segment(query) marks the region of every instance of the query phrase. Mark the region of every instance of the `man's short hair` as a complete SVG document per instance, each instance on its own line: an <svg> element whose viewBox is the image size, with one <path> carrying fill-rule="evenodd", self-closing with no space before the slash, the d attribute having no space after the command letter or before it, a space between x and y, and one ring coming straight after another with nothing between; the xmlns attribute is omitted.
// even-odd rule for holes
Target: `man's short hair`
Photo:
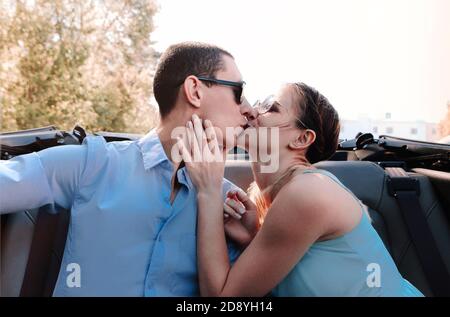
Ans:
<svg viewBox="0 0 450 317"><path fill-rule="evenodd" d="M187 77L191 75L213 77L219 70L223 69L223 54L234 58L230 53L221 48L214 45L196 42L183 42L169 47L162 55L159 61L155 74L153 84L153 90L156 101L158 102L161 118L163 118L169 114L175 106L181 85Z"/></svg>

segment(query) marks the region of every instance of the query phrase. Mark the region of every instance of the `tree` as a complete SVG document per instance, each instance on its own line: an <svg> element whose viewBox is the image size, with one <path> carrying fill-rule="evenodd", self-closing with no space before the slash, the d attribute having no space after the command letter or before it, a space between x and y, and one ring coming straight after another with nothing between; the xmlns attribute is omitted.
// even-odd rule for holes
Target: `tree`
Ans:
<svg viewBox="0 0 450 317"><path fill-rule="evenodd" d="M0 7L0 100L2 107L2 131L31 128L48 125L55 125L62 129L68 130L78 123L90 130L102 130L143 133L157 124L157 109L149 104L152 93L152 79L158 53L153 50L150 36L153 29L153 17L157 9L154 0L95 0L85 1L65 0L5 1Z"/></svg>

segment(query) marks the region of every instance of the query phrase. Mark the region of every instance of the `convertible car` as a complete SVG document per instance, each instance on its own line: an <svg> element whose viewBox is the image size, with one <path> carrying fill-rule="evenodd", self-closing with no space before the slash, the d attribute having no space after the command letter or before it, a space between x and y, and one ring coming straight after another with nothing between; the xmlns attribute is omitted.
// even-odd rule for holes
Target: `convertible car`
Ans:
<svg viewBox="0 0 450 317"><path fill-rule="evenodd" d="M379 233L403 276L415 285L427 296L450 296L450 145L415 141L388 136L380 136L377 140L370 134L359 133L354 140L341 140L337 153L328 160L317 163L316 167L327 170L337 176L367 206L374 227ZM1 215L1 243L0 296L51 296L59 270L66 239L70 210L52 216L42 210L25 210L20 213ZM43 128L0 134L1 160L7 160L15 156L55 146L63 146L67 144L80 144L87 134L80 126L69 132L61 131L52 126ZM225 176L241 188L246 189L253 180L249 161L245 153L232 151L227 162ZM140 135L101 132L96 134L101 135L109 142L138 139Z"/></svg>

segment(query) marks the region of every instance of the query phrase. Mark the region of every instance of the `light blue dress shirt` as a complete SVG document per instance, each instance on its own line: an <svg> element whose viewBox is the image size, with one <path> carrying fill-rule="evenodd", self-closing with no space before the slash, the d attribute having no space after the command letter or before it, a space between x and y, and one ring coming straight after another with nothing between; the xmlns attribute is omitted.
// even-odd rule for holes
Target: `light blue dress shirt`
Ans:
<svg viewBox="0 0 450 317"><path fill-rule="evenodd" d="M106 142L102 136L88 136L81 145L69 145L51 148L0 162L0 209L2 213L22 211L44 206L51 212L57 212L59 208L71 209L71 218L62 263L53 296L197 296L199 292L197 277L196 234L197 206L196 191L185 168L178 170L177 175L181 187L172 206L169 201L173 166L166 155L154 129L138 141ZM67 281L72 263L78 264L80 269L80 287L75 287ZM229 243L230 260L235 260L239 251ZM223 193L235 186L224 178Z"/></svg>

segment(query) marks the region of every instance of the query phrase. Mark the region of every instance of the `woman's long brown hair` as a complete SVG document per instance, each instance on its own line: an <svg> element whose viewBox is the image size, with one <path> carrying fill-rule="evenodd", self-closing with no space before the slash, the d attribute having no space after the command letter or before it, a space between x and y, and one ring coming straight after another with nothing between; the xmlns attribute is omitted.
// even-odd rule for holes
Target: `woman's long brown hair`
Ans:
<svg viewBox="0 0 450 317"><path fill-rule="evenodd" d="M306 158L310 165L329 158L335 153L338 145L340 129L340 123L338 113L326 98L315 89L303 83L294 83L295 87L299 97L298 109L297 113L298 117L298 128L304 128L302 122L310 129L315 131L316 135L316 140L311 144L306 153ZM282 187L288 183L293 177L295 172L300 166L296 165L287 169L273 184L263 191L261 191L255 181L250 185L248 192L249 196L256 205L259 223L262 224L265 216L271 204Z"/></svg>

